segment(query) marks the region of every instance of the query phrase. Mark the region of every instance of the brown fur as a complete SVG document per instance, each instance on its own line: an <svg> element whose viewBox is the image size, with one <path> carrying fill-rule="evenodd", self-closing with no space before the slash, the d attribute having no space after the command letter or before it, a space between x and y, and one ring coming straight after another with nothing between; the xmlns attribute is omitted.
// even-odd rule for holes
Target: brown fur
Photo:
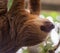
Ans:
<svg viewBox="0 0 60 53"><path fill-rule="evenodd" d="M16 51L20 48L24 46L32 46L40 43L45 40L45 39L48 34L48 32L46 32L42 31L40 27L43 26L47 25L46 24L45 22L47 21L48 23L49 21L48 25L49 23L50 25L50 21L46 19L44 19L38 18L38 16L40 12L39 8L40 9L39 5L40 6L39 4L40 0L32 0L34 1L30 0L31 6L31 14L26 11L25 12L24 0L14 0L13 3L13 4L9 12L5 11L7 12L1 15L0 16L0 53L16 53ZM35 2L37 4L37 6L36 4L37 9L35 9L35 5L33 3Z"/></svg>
<svg viewBox="0 0 60 53"><path fill-rule="evenodd" d="M40 8L41 7L40 3L41 5L40 0L30 0L30 11L31 13L36 15L40 15Z"/></svg>
<svg viewBox="0 0 60 53"><path fill-rule="evenodd" d="M6 9L7 5L7 0L2 0L4 1L0 0L0 15L6 13L7 11L7 7Z"/></svg>

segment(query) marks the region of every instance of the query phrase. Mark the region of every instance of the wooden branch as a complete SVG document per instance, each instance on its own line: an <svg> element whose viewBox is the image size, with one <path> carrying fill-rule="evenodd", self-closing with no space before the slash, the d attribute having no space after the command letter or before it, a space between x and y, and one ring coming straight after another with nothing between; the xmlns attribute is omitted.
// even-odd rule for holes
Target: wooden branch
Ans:
<svg viewBox="0 0 60 53"><path fill-rule="evenodd" d="M51 10L56 11L60 11L60 5L49 4L43 3L42 4L42 10Z"/></svg>

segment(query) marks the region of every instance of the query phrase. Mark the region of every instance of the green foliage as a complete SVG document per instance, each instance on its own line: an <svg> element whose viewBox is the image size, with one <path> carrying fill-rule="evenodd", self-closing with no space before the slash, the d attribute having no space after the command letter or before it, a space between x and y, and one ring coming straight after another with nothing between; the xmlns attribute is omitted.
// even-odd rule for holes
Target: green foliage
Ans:
<svg viewBox="0 0 60 53"><path fill-rule="evenodd" d="M28 49L23 49L23 53L29 53Z"/></svg>
<svg viewBox="0 0 60 53"><path fill-rule="evenodd" d="M8 10L9 11L12 5L13 1L14 0L8 0L7 8Z"/></svg>
<svg viewBox="0 0 60 53"><path fill-rule="evenodd" d="M46 41L44 43L40 44L40 53L48 53L50 51L48 50L53 50L55 48L52 46L53 44L50 37L48 37Z"/></svg>
<svg viewBox="0 0 60 53"><path fill-rule="evenodd" d="M57 16L59 16L60 14L60 13L59 13L55 11L44 11L40 13L46 17L51 16L53 19L55 23L57 21L58 23Z"/></svg>

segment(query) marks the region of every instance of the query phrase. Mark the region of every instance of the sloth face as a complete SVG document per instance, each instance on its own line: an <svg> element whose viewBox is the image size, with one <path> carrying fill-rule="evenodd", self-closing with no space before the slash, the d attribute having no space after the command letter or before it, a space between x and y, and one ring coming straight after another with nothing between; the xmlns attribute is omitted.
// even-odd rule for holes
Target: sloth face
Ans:
<svg viewBox="0 0 60 53"><path fill-rule="evenodd" d="M47 32L48 33L54 28L54 24L47 19L46 18L43 22L43 25L40 26L41 31Z"/></svg>
<svg viewBox="0 0 60 53"><path fill-rule="evenodd" d="M39 18L35 19L32 19L27 21L24 26L25 26L22 32L22 38L23 36L22 41L22 42L24 45L25 46L30 46L35 45L44 41L48 34L54 27L54 26L48 19L44 19Z"/></svg>
<svg viewBox="0 0 60 53"><path fill-rule="evenodd" d="M0 0L0 14L4 13L7 9L7 0Z"/></svg>

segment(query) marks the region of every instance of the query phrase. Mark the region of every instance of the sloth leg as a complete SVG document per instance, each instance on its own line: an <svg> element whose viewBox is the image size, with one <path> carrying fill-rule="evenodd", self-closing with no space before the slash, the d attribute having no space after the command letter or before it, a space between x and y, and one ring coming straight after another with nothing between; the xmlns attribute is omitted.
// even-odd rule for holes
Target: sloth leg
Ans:
<svg viewBox="0 0 60 53"><path fill-rule="evenodd" d="M39 15L40 13L40 0L30 0L30 10L31 14Z"/></svg>

